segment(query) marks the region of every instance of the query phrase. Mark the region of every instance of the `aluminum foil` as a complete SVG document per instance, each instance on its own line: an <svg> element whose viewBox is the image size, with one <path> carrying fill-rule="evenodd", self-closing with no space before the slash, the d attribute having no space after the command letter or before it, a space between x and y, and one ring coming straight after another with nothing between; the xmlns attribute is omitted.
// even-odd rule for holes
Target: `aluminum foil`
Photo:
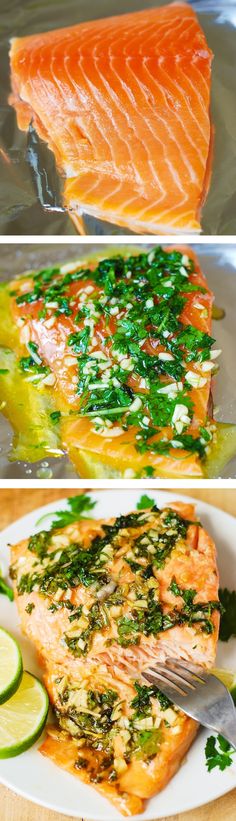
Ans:
<svg viewBox="0 0 236 821"><path fill-rule="evenodd" d="M70 25L91 19L138 10L143 8L163 5L165 0L118 0L95 0L90 4L85 0L13 0L1 0L0 49L0 234L76 234L75 228L62 207L62 181L57 172L53 155L31 128L27 135L17 129L15 111L8 105L9 83L8 55L10 38ZM196 10L210 46L214 54L212 88L212 117L215 129L215 139L212 180L206 203L203 210L202 222L203 234L223 234L228 235L236 233L236 119L235 115L236 101L236 0L188 0ZM88 216L85 220L88 235L122 234L123 230Z"/></svg>
<svg viewBox="0 0 236 821"><path fill-rule="evenodd" d="M212 334L216 341L216 347L222 349L222 354L219 361L220 370L214 381L213 399L216 409L215 418L219 421L236 423L236 377L235 360L236 338L235 310L236 298L236 244L209 244L205 245L199 244L192 245L200 260L200 264L215 295L215 304L226 312L223 320L213 321L213 330ZM89 252L98 250L106 255L107 248L105 244L78 245L69 243L61 245L51 244L44 245L22 244L18 246L5 244L1 244L0 270L0 280L6 281L25 270L36 269L55 263L81 259ZM46 460L32 464L9 462L8 455L12 437L12 431L7 421L1 416L0 423L0 478L63 478L61 479L76 477L67 457ZM236 458L230 464L222 474L222 478L236 478ZM141 244L140 249L154 247L152 242L149 246ZM134 242L132 246L138 247L138 243Z"/></svg>

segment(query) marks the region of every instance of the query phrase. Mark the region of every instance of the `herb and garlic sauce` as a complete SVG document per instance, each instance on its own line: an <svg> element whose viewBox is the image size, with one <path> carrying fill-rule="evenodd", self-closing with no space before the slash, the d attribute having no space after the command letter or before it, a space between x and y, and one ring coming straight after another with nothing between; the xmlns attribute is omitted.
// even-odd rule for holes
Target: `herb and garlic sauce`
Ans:
<svg viewBox="0 0 236 821"><path fill-rule="evenodd" d="M209 334L191 324L182 322L181 317L189 298L196 292L195 306L201 319L208 317L209 305L207 288L200 286L193 260L177 251L167 252L159 246L149 252L125 258L120 255L102 260L93 268L70 270L65 273L59 268L46 269L30 277L30 289L26 290L27 280L17 283L11 293L20 314L18 322L24 340L24 325L31 315L50 331L59 321L67 324L65 368L71 370L71 397L74 403L71 412L89 419L94 432L101 436L115 437L131 431L137 452L168 455L171 448L194 452L201 458L207 453L214 434L214 426L205 414L204 424L194 424L195 407L192 397L193 392L208 385L210 376L215 367L215 357L219 352L210 350L215 340ZM27 337L28 356L20 358L19 367L35 384L55 385L55 376L42 357L37 344ZM61 411L54 411L51 422L56 423L60 420Z"/></svg>
<svg viewBox="0 0 236 821"><path fill-rule="evenodd" d="M28 594L26 609L30 616L34 606L29 595L36 592L48 599L48 611L55 613L62 610L67 612L67 628L61 638L70 653L77 657L92 655L95 635L102 634L104 649L116 645L124 648L140 644L142 637L155 636L178 625L187 624L210 634L214 628L211 618L212 611L219 608L219 602L195 603L196 590L192 589L182 589L173 577L169 590L181 601L181 606L165 607L161 599L158 580L158 570L163 567L172 553L185 545L190 522L183 518L174 510L167 508L161 511L154 505L151 510L138 512L120 516L111 524L103 523L99 533L93 531L89 543L85 545L78 534L75 542L70 534L70 527L65 529L61 535L56 531L42 531L29 539L27 554L27 573L21 562L12 565L11 574L16 581L18 595Z"/></svg>
<svg viewBox="0 0 236 821"><path fill-rule="evenodd" d="M66 675L54 677L53 686L56 714L61 731L61 739L68 734L75 742L75 759L74 766L76 770L86 770L90 781L96 783L106 780L110 782L117 781L125 772L132 758L140 759L148 764L157 754L168 731L177 734L181 732L185 718L160 691L155 685L147 686L136 681L128 686L114 679L107 684L100 673L79 683ZM53 727L48 733L56 734Z"/></svg>

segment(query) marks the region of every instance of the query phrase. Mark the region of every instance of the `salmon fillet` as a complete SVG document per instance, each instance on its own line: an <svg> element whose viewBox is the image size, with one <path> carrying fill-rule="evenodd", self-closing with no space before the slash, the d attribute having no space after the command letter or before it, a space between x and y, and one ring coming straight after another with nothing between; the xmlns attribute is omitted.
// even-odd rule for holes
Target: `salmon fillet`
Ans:
<svg viewBox="0 0 236 821"><path fill-rule="evenodd" d="M219 624L218 576L215 547L211 538L196 520L194 505L174 502L167 508L135 512L114 519L81 521L60 530L42 531L12 548L11 571L22 628L37 648L44 671L46 684L60 727L51 727L41 750L58 764L94 786L118 807L124 815L142 812L144 800L162 789L176 771L197 730L197 724L185 716L164 697L157 688L143 686L141 674L152 663L172 655L209 667L214 663Z"/></svg>
<svg viewBox="0 0 236 821"><path fill-rule="evenodd" d="M47 737L40 749L41 753L87 784L94 787L125 816L142 813L145 807L146 800L162 790L177 771L197 732L198 724L164 701L159 691L136 683L122 684L103 666L103 670L79 681L66 677L61 677L61 672L57 669L45 679L51 699L60 716L60 730L54 726L50 727ZM88 718L91 701L91 691L94 695L94 687L101 698L106 694L108 700L113 692L112 749L108 739L104 738L106 754L102 748L101 737L91 744L90 728L84 730L84 715ZM139 713L134 705L135 699L150 699L149 706ZM83 732L87 736L86 743L79 744L81 730L78 725L83 722ZM55 677L61 681L55 687ZM146 737L146 750L143 742ZM65 696L68 700L65 708Z"/></svg>
<svg viewBox="0 0 236 821"><path fill-rule="evenodd" d="M198 477L203 475L205 456L216 434L210 407L211 378L218 352L210 352L214 339L210 336L213 295L209 288L192 249L183 247L163 249L158 247L147 253L112 257L107 259L85 260L83 268L75 264L42 271L32 276L26 275L11 283L10 313L17 331L17 349L22 355L24 378L33 380L35 385L47 387L59 413L61 441L81 476L95 477L109 475L132 476L152 475L175 478L187 476Z"/></svg>
<svg viewBox="0 0 236 821"><path fill-rule="evenodd" d="M209 184L211 157L211 128L209 111L211 62L212 55L193 9L184 3L175 3L170 5L80 24L72 27L12 40L10 53L12 84L11 104L16 108L19 128L27 129L31 121L39 134L54 152L58 166L64 177L64 203L79 231L83 230L81 216L83 212L139 233L191 233L200 231L200 212Z"/></svg>

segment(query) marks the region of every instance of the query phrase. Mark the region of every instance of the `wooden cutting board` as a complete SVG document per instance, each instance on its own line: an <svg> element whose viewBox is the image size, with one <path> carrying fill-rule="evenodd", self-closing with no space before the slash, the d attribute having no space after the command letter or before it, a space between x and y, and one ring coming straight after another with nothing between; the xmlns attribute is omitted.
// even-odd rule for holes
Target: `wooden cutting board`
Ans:
<svg viewBox="0 0 236 821"><path fill-rule="evenodd" d="M1 527L5 527L16 519L34 508L66 496L78 494L79 490L62 490L41 488L36 490L28 489L0 489ZM72 817L62 815L42 808L13 794L10 790L0 785L0 821L73 821ZM236 789L221 798L196 810L170 817L168 821L236 821ZM214 489L198 490L189 490L183 489L183 493L200 499L216 506L233 515L236 513L236 489ZM177 498L179 491L172 490ZM149 491L145 483L145 492ZM88 819L81 819L78 821L88 821ZM165 821L165 817L160 821Z"/></svg>

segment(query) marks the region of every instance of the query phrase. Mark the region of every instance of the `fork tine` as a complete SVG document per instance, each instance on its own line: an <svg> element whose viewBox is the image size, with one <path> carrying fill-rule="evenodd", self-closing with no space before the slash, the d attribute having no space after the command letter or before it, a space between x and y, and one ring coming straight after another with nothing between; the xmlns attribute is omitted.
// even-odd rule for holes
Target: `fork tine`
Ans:
<svg viewBox="0 0 236 821"><path fill-rule="evenodd" d="M199 666L187 661L168 658L166 662L152 668L148 668L142 673L142 677L150 683L158 686L163 693L177 706L189 716L209 729L222 734L236 751L236 715L232 697L225 686L217 677Z"/></svg>
<svg viewBox="0 0 236 821"><path fill-rule="evenodd" d="M182 685L190 689L195 690L196 683L193 679L189 680L189 678L183 675L183 671L179 672L163 664L158 664L158 666L152 667L150 665L149 670L152 672L156 672L159 674L163 674L167 681L173 684Z"/></svg>
<svg viewBox="0 0 236 821"><path fill-rule="evenodd" d="M199 682L206 683L209 673L202 668L198 665L196 665L191 662L170 657L166 657L165 663L168 669L173 670L179 671L180 675L184 673L184 678L188 673L192 681L194 676Z"/></svg>
<svg viewBox="0 0 236 821"><path fill-rule="evenodd" d="M178 695L181 696L187 695L180 688L171 685L167 683L166 679L153 675L155 674L150 674L146 672L142 673L142 677L150 684L158 686L160 690L162 690L169 699L174 702Z"/></svg>
<svg viewBox="0 0 236 821"><path fill-rule="evenodd" d="M164 686L164 691L173 701L176 694L177 693L182 696L186 696L187 694L186 690L183 689L183 685L175 682L170 679L164 674L160 672L156 669L153 669L153 672L146 671L142 673L143 678L152 684L156 684L162 691Z"/></svg>

